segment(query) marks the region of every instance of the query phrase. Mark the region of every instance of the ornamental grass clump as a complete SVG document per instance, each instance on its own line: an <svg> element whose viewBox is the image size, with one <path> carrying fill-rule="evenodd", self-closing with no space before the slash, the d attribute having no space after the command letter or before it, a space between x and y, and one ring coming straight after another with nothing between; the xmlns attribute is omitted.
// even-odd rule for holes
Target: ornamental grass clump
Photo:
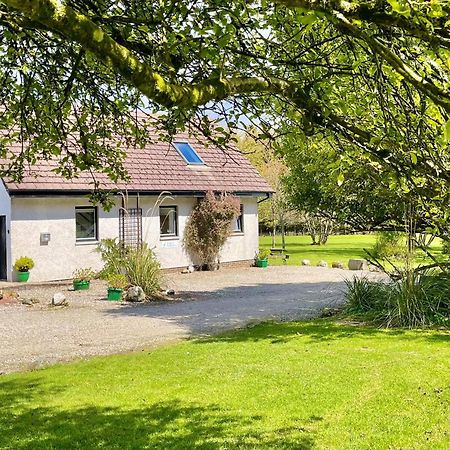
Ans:
<svg viewBox="0 0 450 450"><path fill-rule="evenodd" d="M129 285L140 286L143 290L147 297L152 297L159 291L162 277L160 265L153 251L146 244L133 248L128 246L124 246L115 239L106 239L101 241L97 247L97 250L100 254L105 266L100 273L101 278L108 280L111 276L118 274L123 274L126 278Z"/></svg>
<svg viewBox="0 0 450 450"><path fill-rule="evenodd" d="M371 320L387 327L424 327L434 325L450 327L450 275L446 273L435 271L418 272L414 270L408 270L400 280L380 281L371 281L366 278L356 278L346 281L347 289L345 296L347 301L346 312L354 316Z"/></svg>
<svg viewBox="0 0 450 450"><path fill-rule="evenodd" d="M123 269L131 285L140 286L143 290L147 297L152 297L159 291L161 283L161 270L160 265L153 251L145 243L141 246L136 248L128 248L125 256L123 260Z"/></svg>
<svg viewBox="0 0 450 450"><path fill-rule="evenodd" d="M239 215L240 209L239 199L234 196L223 193L217 196L212 192L207 192L206 196L197 204L187 222L183 239L183 245L185 249L196 262L203 268L210 270L218 269L220 252L227 239L232 232L231 225L232 221Z"/></svg>

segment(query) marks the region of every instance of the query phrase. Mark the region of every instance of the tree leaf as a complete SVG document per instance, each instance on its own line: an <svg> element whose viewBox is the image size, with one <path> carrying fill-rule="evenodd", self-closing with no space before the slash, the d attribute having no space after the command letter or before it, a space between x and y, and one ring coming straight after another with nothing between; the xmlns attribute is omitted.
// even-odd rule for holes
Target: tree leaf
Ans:
<svg viewBox="0 0 450 450"><path fill-rule="evenodd" d="M411 9L407 1L401 0L388 0L388 2L391 6L394 12L406 16L410 16Z"/></svg>
<svg viewBox="0 0 450 450"><path fill-rule="evenodd" d="M448 119L444 127L444 138L445 142L449 142L450 140L450 119Z"/></svg>

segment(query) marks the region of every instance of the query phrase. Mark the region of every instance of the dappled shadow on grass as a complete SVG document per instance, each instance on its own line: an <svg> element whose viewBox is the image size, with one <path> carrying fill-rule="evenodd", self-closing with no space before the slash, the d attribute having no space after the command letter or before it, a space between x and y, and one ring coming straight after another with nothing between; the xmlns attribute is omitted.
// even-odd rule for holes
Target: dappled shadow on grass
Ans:
<svg viewBox="0 0 450 450"><path fill-rule="evenodd" d="M48 387L48 393L37 381L30 387L26 382L11 380L0 382L0 421L1 427L0 448L25 449L46 449L51 448L64 449L73 448L86 449L97 448L120 449L194 449L249 448L310 449L314 445L311 433L302 423L293 423L287 427L276 429L268 429L264 427L262 416L247 416L227 410L216 405L197 405L175 400L151 404L142 399L141 405L132 409L125 409L114 407L88 405L63 409L45 405L45 399L53 396L53 388ZM306 427L314 421L307 421ZM36 399L40 400L36 408Z"/></svg>
<svg viewBox="0 0 450 450"><path fill-rule="evenodd" d="M450 343L450 330L419 330L397 329L384 329L366 325L357 322L351 323L341 320L317 319L313 321L292 322L286 323L268 322L246 328L237 332L229 333L209 338L199 339L195 343L216 342L245 342L268 341L272 344L283 344L295 339L306 339L306 343L320 342L353 338L365 338L369 339L388 338L394 337L401 340L423 340L436 343Z"/></svg>

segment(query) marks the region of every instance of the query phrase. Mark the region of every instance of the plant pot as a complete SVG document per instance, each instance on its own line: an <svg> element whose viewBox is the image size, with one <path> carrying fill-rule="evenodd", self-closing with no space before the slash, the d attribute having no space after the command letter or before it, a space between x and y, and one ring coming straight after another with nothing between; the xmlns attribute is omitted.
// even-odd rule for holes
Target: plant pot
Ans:
<svg viewBox="0 0 450 450"><path fill-rule="evenodd" d="M116 288L108 288L108 292L107 299L111 301L120 301L122 296L122 289Z"/></svg>
<svg viewBox="0 0 450 450"><path fill-rule="evenodd" d="M268 259L266 258L264 259L257 259L256 262L256 266L262 268L267 268L268 266Z"/></svg>
<svg viewBox="0 0 450 450"><path fill-rule="evenodd" d="M29 278L30 274L30 272L28 271L18 271L17 274L17 278L19 282L27 282Z"/></svg>
<svg viewBox="0 0 450 450"><path fill-rule="evenodd" d="M73 284L74 290L86 290L90 288L90 281L73 281Z"/></svg>

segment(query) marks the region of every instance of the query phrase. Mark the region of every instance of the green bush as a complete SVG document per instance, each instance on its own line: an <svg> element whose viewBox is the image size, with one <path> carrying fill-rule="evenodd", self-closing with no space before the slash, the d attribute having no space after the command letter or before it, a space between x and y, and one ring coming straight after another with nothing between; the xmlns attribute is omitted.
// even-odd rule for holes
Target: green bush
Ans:
<svg viewBox="0 0 450 450"><path fill-rule="evenodd" d="M377 258L401 258L405 257L407 252L404 233L396 231L385 231L377 233L376 240L375 244L372 250L373 255Z"/></svg>
<svg viewBox="0 0 450 450"><path fill-rule="evenodd" d="M26 272L30 270L34 267L34 262L32 258L25 256L21 256L15 261L14 265L14 269L17 271L22 272Z"/></svg>
<svg viewBox="0 0 450 450"><path fill-rule="evenodd" d="M450 277L446 274L435 272L427 272L417 275L412 269L405 274L404 278L398 281L371 281L366 278L356 278L346 281L347 289L345 296L347 302L345 311L352 315L375 321L387 327L420 327L434 325L450 326Z"/></svg>
<svg viewBox="0 0 450 450"><path fill-rule="evenodd" d="M256 257L256 259L262 260L267 259L270 255L270 251L267 249L261 249L257 252Z"/></svg>
<svg viewBox="0 0 450 450"><path fill-rule="evenodd" d="M95 278L96 274L92 269L93 268L78 268L80 269L76 269L73 273L73 281L75 282L90 281L94 278Z"/></svg>
<svg viewBox="0 0 450 450"><path fill-rule="evenodd" d="M123 260L123 268L130 284L141 287L146 295L146 296L151 297L160 289L161 281L161 274L160 265L153 252L147 245L143 245L142 247L134 249L128 249Z"/></svg>
<svg viewBox="0 0 450 450"><path fill-rule="evenodd" d="M97 251L99 252L104 263L104 267L100 273L102 278L108 280L112 277L118 274L124 274L129 285L139 286L143 289L145 294L149 297L153 296L159 289L161 284L161 274L160 265L155 256L153 251L145 244L135 249L130 247L123 247L116 239L107 239L101 241L97 247Z"/></svg>
<svg viewBox="0 0 450 450"><path fill-rule="evenodd" d="M122 274L110 274L107 279L108 285L109 288L116 289L124 289L129 285L128 280L126 276Z"/></svg>
<svg viewBox="0 0 450 450"><path fill-rule="evenodd" d="M368 280L366 277L355 277L351 280L345 280L347 290L346 288L345 298L347 303L346 306L346 311L357 315L375 312L379 310L385 302L388 289L388 286L383 282L376 282Z"/></svg>
<svg viewBox="0 0 450 450"><path fill-rule="evenodd" d="M100 279L108 280L108 277L123 272L123 258L124 250L122 246L120 245L116 239L103 239L98 243L96 250L101 256L104 266L99 274Z"/></svg>

